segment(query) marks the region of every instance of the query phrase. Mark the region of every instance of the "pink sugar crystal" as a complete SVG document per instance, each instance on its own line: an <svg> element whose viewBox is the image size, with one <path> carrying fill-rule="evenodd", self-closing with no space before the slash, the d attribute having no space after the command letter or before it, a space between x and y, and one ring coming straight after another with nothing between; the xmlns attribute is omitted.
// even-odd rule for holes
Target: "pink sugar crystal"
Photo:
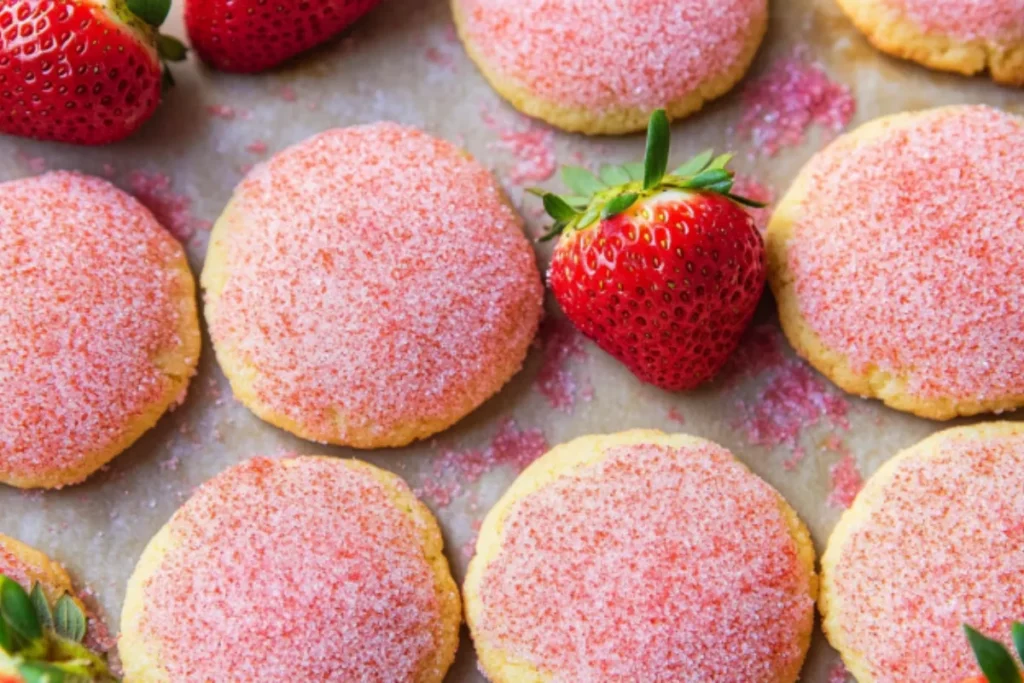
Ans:
<svg viewBox="0 0 1024 683"><path fill-rule="evenodd" d="M521 117L516 125L501 124L485 106L481 113L482 122L499 136L498 148L512 154L515 159L515 163L508 173L508 180L514 184L519 185L545 181L553 175L557 168L554 146L554 135L552 130Z"/></svg>
<svg viewBox="0 0 1024 683"><path fill-rule="evenodd" d="M847 683L848 679L848 671L841 660L831 667L828 676L828 683Z"/></svg>
<svg viewBox="0 0 1024 683"><path fill-rule="evenodd" d="M828 504L835 507L849 508L863 486L863 480L855 459L849 454L845 454L838 463L831 466L830 471L831 490L828 497Z"/></svg>
<svg viewBox="0 0 1024 683"><path fill-rule="evenodd" d="M779 328L773 324L764 323L755 325L749 328L721 374L722 381L727 384L732 384L740 379L756 377L769 370L782 366L787 360L783 352L785 342Z"/></svg>
<svg viewBox="0 0 1024 683"><path fill-rule="evenodd" d="M686 423L684 415L674 406L668 411L668 418L672 421L678 424L682 425Z"/></svg>
<svg viewBox="0 0 1024 683"><path fill-rule="evenodd" d="M21 150L17 150L15 154L15 158L18 163L23 165L28 168L30 172L37 174L45 172L48 168L48 163L44 157L31 155Z"/></svg>
<svg viewBox="0 0 1024 683"><path fill-rule="evenodd" d="M808 61L805 49L798 49L794 54L775 63L768 72L745 86L742 95L743 112L737 130L741 137L750 139L759 152L772 157L784 147L797 145L803 142L807 130L814 124L822 125L835 134L843 130L852 118L856 107L854 97L847 86L833 82L820 65Z"/></svg>
<svg viewBox="0 0 1024 683"><path fill-rule="evenodd" d="M257 140L246 146L246 151L251 152L249 153L260 155L265 154L268 150L268 145L265 141L261 140Z"/></svg>
<svg viewBox="0 0 1024 683"><path fill-rule="evenodd" d="M157 220L176 238L181 241L189 240L198 228L200 223L192 212L192 200L187 196L173 191L171 178L164 173L135 170L130 173L127 183L132 194L153 213Z"/></svg>
<svg viewBox="0 0 1024 683"><path fill-rule="evenodd" d="M236 110L232 107L228 105L216 104L218 105L208 105L206 108L207 113L212 117L219 118L225 120L233 120L236 115Z"/></svg>
<svg viewBox="0 0 1024 683"><path fill-rule="evenodd" d="M584 345L584 338L568 320L550 317L542 322L536 343L541 350L543 357L542 365L535 380L535 386L548 401L552 407L567 413L571 413L575 405L577 394L577 381L567 366L570 359L585 359L587 355Z"/></svg>
<svg viewBox="0 0 1024 683"><path fill-rule="evenodd" d="M446 507L463 492L463 484L472 484L497 467L508 466L518 473L549 449L549 444L541 431L537 429L521 430L513 419L507 418L501 422L489 446L485 449L445 450L437 457L433 459L430 473L416 492L419 497L440 508Z"/></svg>

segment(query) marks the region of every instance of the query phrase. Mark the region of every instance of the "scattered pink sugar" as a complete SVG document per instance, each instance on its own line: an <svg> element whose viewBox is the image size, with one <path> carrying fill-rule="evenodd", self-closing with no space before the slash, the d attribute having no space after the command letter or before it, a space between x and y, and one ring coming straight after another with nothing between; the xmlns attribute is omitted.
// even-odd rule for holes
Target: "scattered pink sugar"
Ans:
<svg viewBox="0 0 1024 683"><path fill-rule="evenodd" d="M83 462L119 443L133 417L160 405L172 381L152 358L179 351L179 275L167 265L183 259L182 247L133 198L102 179L65 172L53 172L0 185L0 272L18 272L18 277L0 278L0 392L5 407L0 413L0 471L24 478L78 469Z"/></svg>
<svg viewBox="0 0 1024 683"><path fill-rule="evenodd" d="M461 553L464 559L470 559L474 556L480 530L483 522L479 519L477 519L472 522L471 527L473 533L469 539L461 546Z"/></svg>
<svg viewBox="0 0 1024 683"><path fill-rule="evenodd" d="M180 464L180 456L174 455L160 462L159 467L161 471L176 471Z"/></svg>
<svg viewBox="0 0 1024 683"><path fill-rule="evenodd" d="M230 469L200 487L168 524L176 542L144 586L145 598L139 627L144 636L159 644L162 662L171 681L215 681L229 671L239 680L413 680L439 645L441 615L433 571L424 558L420 526L392 502L391 495L370 474L336 460L298 458L287 462L258 458Z"/></svg>
<svg viewBox="0 0 1024 683"><path fill-rule="evenodd" d="M777 61L767 73L745 85L742 94L743 111L737 130L741 137L750 139L759 153L773 157L781 148L801 144L811 125L820 125L835 133L842 131L852 119L856 107L854 98L848 86L832 82L820 64L810 63L806 49L797 49L793 55Z"/></svg>
<svg viewBox="0 0 1024 683"><path fill-rule="evenodd" d="M236 116L236 110L228 105L219 104L215 105L209 105L205 108L208 114L213 117L225 120L233 120Z"/></svg>
<svg viewBox="0 0 1024 683"><path fill-rule="evenodd" d="M604 460L565 476L516 502L504 520L502 550L482 571L474 640L511 653L562 681L765 681L799 663L805 654L801 636L812 628L815 607L809 594L810 570L802 563L773 489L740 465L724 448L706 443L679 450L644 444L613 448Z"/></svg>
<svg viewBox="0 0 1024 683"><path fill-rule="evenodd" d="M687 97L711 81L745 68L751 34L761 29L768 4L760 0L586 0L461 0L458 6L463 31L489 69L505 81L542 101L597 114L626 109L650 110Z"/></svg>
<svg viewBox="0 0 1024 683"><path fill-rule="evenodd" d="M846 399L803 363L794 359L788 359L772 370L767 384L752 402L740 401L737 406L740 416L735 424L752 444L768 447L786 446L793 452L785 464L791 469L806 453L799 443L800 434L809 427L824 421L834 428L849 429L848 416L849 405Z"/></svg>
<svg viewBox="0 0 1024 683"><path fill-rule="evenodd" d="M583 337L569 321L563 318L547 317L542 323L535 344L540 348L543 360L534 385L553 407L567 413L571 413L575 405L577 396L577 380L567 366L571 359L581 360L587 357Z"/></svg>
<svg viewBox="0 0 1024 683"><path fill-rule="evenodd" d="M1024 289L1012 284L1024 281L1024 204L1018 200L1024 181L1024 120L985 106L963 106L928 110L880 131L867 142L846 136L813 158L808 170L813 191L803 205L786 252L797 304L804 321L828 349L847 357L853 372L881 371L906 380L901 394L950 402L985 402L1024 394Z"/></svg>
<svg viewBox="0 0 1024 683"><path fill-rule="evenodd" d="M192 214L192 200L187 196L173 191L171 178L164 173L135 170L128 175L127 185L134 196L152 212L158 221L175 237L181 241L187 241L203 224Z"/></svg>
<svg viewBox="0 0 1024 683"><path fill-rule="evenodd" d="M682 425L687 423L684 416L677 407L673 406L668 413L668 418L672 421L676 423Z"/></svg>
<svg viewBox="0 0 1024 683"><path fill-rule="evenodd" d="M851 455L845 454L839 462L831 466L830 471L831 490L828 497L828 504L836 507L849 508L863 486L863 480L855 460Z"/></svg>
<svg viewBox="0 0 1024 683"><path fill-rule="evenodd" d="M424 55L427 61L435 65L449 70L454 67L454 57L450 54L435 46L431 46L425 49Z"/></svg>
<svg viewBox="0 0 1024 683"><path fill-rule="evenodd" d="M261 155L266 153L269 149L268 145L265 141L261 140L256 140L245 147L247 151L253 154Z"/></svg>
<svg viewBox="0 0 1024 683"><path fill-rule="evenodd" d="M495 393L520 368L541 316L543 289L534 254L492 174L453 145L410 127L384 123L327 131L278 154L255 169L237 188L224 239L226 282L222 291L207 294L216 304L208 320L214 344L231 344L256 370L254 389L260 403L296 421L308 438L328 440L401 438L417 424L454 422ZM339 410L347 419L334 419Z"/></svg>
<svg viewBox="0 0 1024 683"><path fill-rule="evenodd" d="M848 671L842 661L838 661L833 665L829 671L827 683L846 683L849 679Z"/></svg>
<svg viewBox="0 0 1024 683"><path fill-rule="evenodd" d="M554 134L552 130L521 117L518 124L511 126L501 124L485 106L480 114L484 124L499 135L497 147L512 154L517 161L507 174L510 182L519 185L547 180L556 172L557 164L554 147Z"/></svg>
<svg viewBox="0 0 1024 683"><path fill-rule="evenodd" d="M287 102L295 102L299 100L298 95L293 87L285 85L277 91L277 96L281 99Z"/></svg>
<svg viewBox="0 0 1024 683"><path fill-rule="evenodd" d="M49 165L47 161L44 157L31 155L19 149L15 153L15 160L20 164L28 168L30 172L40 174L48 170Z"/></svg>
<svg viewBox="0 0 1024 683"><path fill-rule="evenodd" d="M753 177L741 174L736 174L732 193L766 204L765 208L758 208L744 207L752 215L759 229L763 232L766 228L772 212L772 205L775 200L775 191L770 187L761 183Z"/></svg>
<svg viewBox="0 0 1024 683"><path fill-rule="evenodd" d="M1024 528L1024 437L1017 427L996 423L947 432L895 461L889 477L869 507L851 523L830 578L834 592L833 613L844 648L860 654L869 678L884 683L911 681L960 681L979 672L961 627L965 623L1009 644L1011 622L1021 618L1024 600Z"/></svg>
<svg viewBox="0 0 1024 683"><path fill-rule="evenodd" d="M88 628L84 642L86 646L95 651L104 653L113 652L117 646L117 638L111 631L103 615L103 611L98 602L94 591L88 587L78 592L78 597L85 607L86 616L88 621Z"/></svg>
<svg viewBox="0 0 1024 683"><path fill-rule="evenodd" d="M484 449L455 450L447 449L433 459L430 473L416 491L418 496L439 508L446 507L464 491L463 485L475 483L483 476L497 467L508 466L518 473L549 449L549 444L541 431L537 429L520 430L514 419L508 418L501 422L489 446Z"/></svg>

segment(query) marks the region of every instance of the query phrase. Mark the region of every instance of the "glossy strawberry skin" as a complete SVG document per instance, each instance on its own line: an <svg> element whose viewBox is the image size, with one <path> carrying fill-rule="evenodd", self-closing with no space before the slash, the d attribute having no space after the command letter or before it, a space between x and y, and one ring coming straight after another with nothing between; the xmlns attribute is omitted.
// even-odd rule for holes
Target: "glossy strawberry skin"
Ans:
<svg viewBox="0 0 1024 683"><path fill-rule="evenodd" d="M671 391L692 389L713 377L735 349L756 308L765 286L766 260L763 241L750 215L734 202L718 194L669 192L641 201L626 212L579 231L564 235L556 248L549 274L551 288L567 316L584 334L624 364L642 380Z"/></svg>
<svg viewBox="0 0 1024 683"><path fill-rule="evenodd" d="M91 145L105 144L125 138L139 128L155 111L161 96L161 65L156 51L145 42L145 35L119 23L105 10L81 0L0 0L0 132L32 138Z"/></svg>
<svg viewBox="0 0 1024 683"><path fill-rule="evenodd" d="M253 73L272 68L293 57L332 38L378 4L379 0L186 0L185 20L192 45L203 61L217 69L230 72Z"/></svg>

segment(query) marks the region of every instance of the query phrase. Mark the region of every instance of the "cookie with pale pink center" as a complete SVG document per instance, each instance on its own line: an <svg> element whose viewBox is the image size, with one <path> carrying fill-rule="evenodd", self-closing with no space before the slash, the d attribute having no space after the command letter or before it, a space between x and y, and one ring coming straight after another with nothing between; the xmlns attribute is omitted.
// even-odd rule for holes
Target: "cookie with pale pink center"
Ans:
<svg viewBox="0 0 1024 683"><path fill-rule="evenodd" d="M1024 424L997 422L941 431L895 456L873 475L835 528L822 559L822 586L820 604L825 633L859 682L902 683L909 681L959 681L980 673L962 627L965 623L1009 645L1012 623L1024 619L1024 466Z"/></svg>
<svg viewBox="0 0 1024 683"><path fill-rule="evenodd" d="M987 71L995 81L1010 85L1024 85L1024 0L839 0L840 6L871 43L884 52L913 61L934 69L972 75Z"/></svg>
<svg viewBox="0 0 1024 683"><path fill-rule="evenodd" d="M984 106L956 106L895 115L873 121L840 138L810 160L778 206L768 227L769 282L777 300L783 329L798 353L847 392L880 399L893 408L936 419L1015 409L1024 402L1024 203L1019 199L1024 180L1024 119Z"/></svg>
<svg viewBox="0 0 1024 683"><path fill-rule="evenodd" d="M213 231L203 275L207 317L217 357L238 399L262 418L303 438L364 448L400 446L448 428L498 391L521 367L542 313L543 288L533 251L523 233L521 223L492 174L456 146L415 129L389 122L325 132L280 153L244 179Z"/></svg>
<svg viewBox="0 0 1024 683"><path fill-rule="evenodd" d="M235 466L204 484L150 541L129 581L122 616L119 648L127 680L139 683L241 680L254 682L307 681L408 681L412 683L440 683L454 658L461 619L460 597L443 553L441 533L432 515L399 477L361 462L315 457L274 460L260 457Z"/></svg>
<svg viewBox="0 0 1024 683"><path fill-rule="evenodd" d="M693 437L640 430L611 435L582 437L553 449L525 470L485 518L464 585L466 613L482 670L494 682L595 681L743 681L747 683L796 681L810 641L817 590L813 547L805 526L778 493L717 444Z"/></svg>
<svg viewBox="0 0 1024 683"><path fill-rule="evenodd" d="M591 134L619 134L643 130L652 111L663 107L671 118L683 118L730 90L745 74L767 29L768 2L759 0L452 0L454 19L465 49L494 88L521 111L569 131Z"/></svg>
<svg viewBox="0 0 1024 683"><path fill-rule="evenodd" d="M139 202L104 180L65 171L0 184L0 395L5 403L0 411L0 482L20 487L57 487L78 483L122 452L184 396L199 357L200 341L194 283L183 249Z"/></svg>

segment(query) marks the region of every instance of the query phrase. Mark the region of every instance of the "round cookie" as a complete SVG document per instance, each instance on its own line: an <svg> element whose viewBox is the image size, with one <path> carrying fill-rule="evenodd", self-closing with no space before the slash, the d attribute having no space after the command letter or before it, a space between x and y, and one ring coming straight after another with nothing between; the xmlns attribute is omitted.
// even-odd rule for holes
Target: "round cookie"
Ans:
<svg viewBox="0 0 1024 683"><path fill-rule="evenodd" d="M728 680L749 682L796 682L811 638L817 583L812 542L804 525L781 496L720 446L694 437L636 429L615 435L582 437L553 449L526 469L485 518L464 586L466 614L483 672L494 682Z"/></svg>
<svg viewBox="0 0 1024 683"><path fill-rule="evenodd" d="M452 144L398 124L382 123L325 132L284 151L256 169L242 182L213 232L202 279L206 295L206 312L217 356L238 398L262 419L309 440L368 448L404 445L448 428L499 390L521 367L542 313L543 288L533 251L522 232L520 222L491 173Z"/></svg>
<svg viewBox="0 0 1024 683"><path fill-rule="evenodd" d="M0 534L0 573L20 584L26 591L30 591L37 582L52 605L64 594L75 596L71 580L65 569L59 564L51 560L43 553L13 538Z"/></svg>
<svg viewBox="0 0 1024 683"><path fill-rule="evenodd" d="M707 102L726 93L745 75L767 29L768 7L766 0L515 0L451 0L455 23L465 48L490 84L519 110L565 130L590 134L622 134L645 129L651 112L662 107L673 120L694 113Z"/></svg>
<svg viewBox="0 0 1024 683"><path fill-rule="evenodd" d="M957 106L891 116L873 121L836 140L807 164L774 212L767 233L769 282L777 300L783 329L797 352L845 391L880 399L891 407L934 419L1014 409L1024 401L1024 202L1015 200L1024 182L1024 120L985 106Z"/></svg>
<svg viewBox="0 0 1024 683"><path fill-rule="evenodd" d="M462 612L459 594L442 551L442 538L436 521L400 478L363 462L314 457L279 460L259 458L237 465L204 484L149 542L128 584L122 618L119 648L127 680L138 683L220 681L228 671L234 680L259 681L398 680L420 683L441 682L455 655Z"/></svg>
<svg viewBox="0 0 1024 683"><path fill-rule="evenodd" d="M822 589L819 603L826 635L858 682L959 681L980 673L961 627L965 623L1009 644L1011 624L1024 619L1024 501L1024 425L1002 422L950 429L938 433L893 457L871 478L835 527L822 560Z"/></svg>
<svg viewBox="0 0 1024 683"><path fill-rule="evenodd" d="M0 482L23 488L56 487L78 483L119 454L156 423L162 414L183 399L201 349L193 279L183 249L140 203L104 180L63 171L0 184L0 395L5 399L0 415Z"/></svg>
<svg viewBox="0 0 1024 683"><path fill-rule="evenodd" d="M1024 85L1024 0L881 0L838 0L840 6L874 46L889 54L914 61L934 69L973 75L988 70L995 81L1009 85Z"/></svg>

